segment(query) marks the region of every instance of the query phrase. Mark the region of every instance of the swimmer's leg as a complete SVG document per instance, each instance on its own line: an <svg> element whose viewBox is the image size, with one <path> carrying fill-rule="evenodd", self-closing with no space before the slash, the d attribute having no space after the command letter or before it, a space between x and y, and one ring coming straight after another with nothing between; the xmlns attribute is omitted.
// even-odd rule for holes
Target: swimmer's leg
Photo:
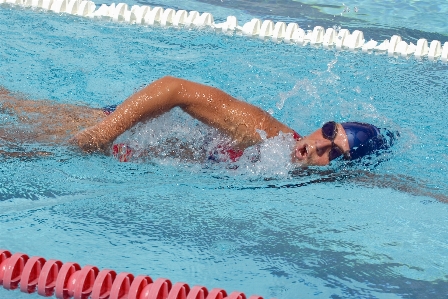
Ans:
<svg viewBox="0 0 448 299"><path fill-rule="evenodd" d="M3 130L1 138L14 140L19 143L24 142L61 143L65 143L71 135L80 130L96 124L106 116L101 109L97 109L85 106L54 102L49 100L33 100L27 99L22 95L13 93L0 86L0 111L15 117L2 125L8 125L8 130Z"/></svg>

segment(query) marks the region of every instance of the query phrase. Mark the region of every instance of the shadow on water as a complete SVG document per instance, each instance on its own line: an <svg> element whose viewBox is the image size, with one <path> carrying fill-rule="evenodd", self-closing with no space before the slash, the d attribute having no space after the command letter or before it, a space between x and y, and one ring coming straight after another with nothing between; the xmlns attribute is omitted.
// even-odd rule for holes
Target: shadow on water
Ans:
<svg viewBox="0 0 448 299"><path fill-rule="evenodd" d="M234 189L245 190L270 189L298 188L316 184L329 183L333 183L337 182L347 184L354 184L359 186L363 186L371 188L388 188L417 196L424 196L433 198L443 203L448 203L448 196L442 193L439 189L430 187L430 182L426 182L411 176L401 175L382 174L363 170L323 170L308 168L301 168L290 173L296 179L302 180L302 182L282 184L270 184L262 186L238 187Z"/></svg>
<svg viewBox="0 0 448 299"><path fill-rule="evenodd" d="M443 203L448 203L448 197L437 189L428 187L429 183L425 185L421 180L417 180L413 177L400 175L401 176L376 174L366 171L343 172L321 171L312 171L314 179L308 179L298 183L276 184L269 184L261 186L257 186L229 187L236 190L280 189L291 189L304 187L317 184L334 183L353 184L357 186L362 186L370 188L387 188L403 192L412 195L429 197ZM310 173L310 171L303 171L303 173Z"/></svg>

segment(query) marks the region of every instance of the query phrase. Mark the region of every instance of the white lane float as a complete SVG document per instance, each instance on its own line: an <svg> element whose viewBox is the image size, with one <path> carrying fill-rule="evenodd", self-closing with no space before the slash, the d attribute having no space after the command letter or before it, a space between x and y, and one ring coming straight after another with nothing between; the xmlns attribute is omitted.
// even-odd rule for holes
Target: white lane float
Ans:
<svg viewBox="0 0 448 299"><path fill-rule="evenodd" d="M311 30L304 30L296 23L274 22L270 20L262 20L255 18L241 26L238 25L238 19L234 16L228 16L224 23L215 23L213 15L206 12L201 14L197 11L176 10L168 8L133 5L130 9L127 3L113 3L109 5L103 4L97 8L94 2L86 0L0 0L0 5L8 5L43 9L58 14L62 13L92 18L105 18L113 21L146 26L211 28L219 32L242 35L248 37L255 37L263 39L270 39L275 42L282 42L304 46L309 44L314 47L333 48L338 50L359 51L366 53L383 53L395 57L408 57L413 56L419 59L426 57L432 61L448 62L448 41L442 45L442 41L434 40L429 43L426 39L420 38L415 46L411 41L409 44L398 35L394 35L389 39L380 42L373 40L366 41L363 32L355 29L351 34L348 29L326 28L317 25Z"/></svg>

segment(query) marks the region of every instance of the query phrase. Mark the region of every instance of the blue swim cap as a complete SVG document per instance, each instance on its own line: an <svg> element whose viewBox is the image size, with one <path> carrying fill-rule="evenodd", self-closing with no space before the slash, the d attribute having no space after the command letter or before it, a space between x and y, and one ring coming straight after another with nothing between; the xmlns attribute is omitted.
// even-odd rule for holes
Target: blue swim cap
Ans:
<svg viewBox="0 0 448 299"><path fill-rule="evenodd" d="M351 160L357 159L370 154L378 150L383 149L387 149L389 146L387 142L383 136L378 128L373 125L365 123L355 122L346 122L341 124L345 131L347 136L350 149Z"/></svg>

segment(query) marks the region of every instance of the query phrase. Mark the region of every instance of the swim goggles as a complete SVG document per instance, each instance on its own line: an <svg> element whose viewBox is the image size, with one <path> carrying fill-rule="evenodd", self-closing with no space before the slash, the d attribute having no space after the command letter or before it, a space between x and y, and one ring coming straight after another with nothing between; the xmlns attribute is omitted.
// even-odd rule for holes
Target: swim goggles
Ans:
<svg viewBox="0 0 448 299"><path fill-rule="evenodd" d="M322 134L324 138L331 141L331 148L329 152L329 160L331 161L337 158L342 155L344 160L351 160L350 151L347 151L343 152L339 147L335 145L334 141L337 135L338 131L337 127L337 123L333 121L330 121L325 123L322 127Z"/></svg>

